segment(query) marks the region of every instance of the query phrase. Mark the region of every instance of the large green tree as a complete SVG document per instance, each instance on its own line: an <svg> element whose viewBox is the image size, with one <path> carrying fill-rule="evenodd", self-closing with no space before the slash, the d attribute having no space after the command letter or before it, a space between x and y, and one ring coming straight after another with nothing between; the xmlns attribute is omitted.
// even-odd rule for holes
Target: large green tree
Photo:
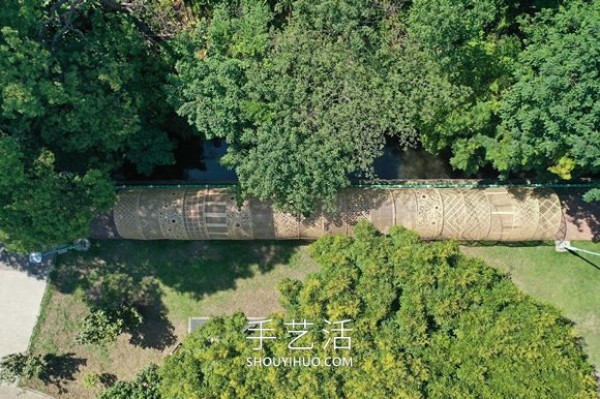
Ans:
<svg viewBox="0 0 600 399"><path fill-rule="evenodd" d="M98 169L90 169L81 174L58 171L55 166L55 157L48 149L42 149L34 159L30 159L19 147L18 141L0 133L0 242L4 242L10 249L20 252L43 248L48 245L63 243L67 240L86 236L89 231L89 222L96 213L111 206L114 200L114 187Z"/></svg>
<svg viewBox="0 0 600 399"><path fill-rule="evenodd" d="M519 292L512 282L478 260L463 256L454 242L422 243L416 234L401 228L394 228L388 236L379 235L371 224L357 225L355 238L340 236L324 237L311 246L311 254L323 268L304 282L286 280L281 286L285 313L271 315L272 322L263 327L275 329L262 334L277 338L263 340L263 350L254 350L259 332L249 330L242 315L213 320L188 337L179 351L167 359L160 372L162 397L171 399L216 397L237 398L458 398L596 398L596 389L593 368L586 360L571 324L554 308L538 303ZM328 356L353 357L353 367L272 367L248 366L247 358L280 357L315 357L323 359ZM352 320L345 335L351 338L350 350L335 350L326 340L333 329L324 321L338 321L346 319ZM306 330L310 332L294 345L314 348L304 350L289 350L288 343L298 335L289 330L305 330L287 325L293 320L313 322Z"/></svg>
<svg viewBox="0 0 600 399"><path fill-rule="evenodd" d="M564 179L597 173L600 169L600 106L598 75L600 50L598 32L600 7L597 2L583 0L567 2L538 1L527 3L502 0L488 0L477 2L458 0L443 0L423 1L417 0L410 6L408 22L409 37L420 45L429 56L429 62L439 65L441 73L457 90L458 96L453 103L438 110L439 117L421 131L421 140L431 152L452 149L452 166L472 174L485 165L491 165L504 177L526 172L543 179Z"/></svg>
<svg viewBox="0 0 600 399"><path fill-rule="evenodd" d="M294 1L271 9L263 1L245 0L218 5L197 27L180 38L182 58L177 65L172 98L180 114L185 116L205 137L224 137L230 146L223 162L237 172L243 193L265 200L274 200L279 207L298 213L308 213L319 205L332 206L336 191L349 184L349 174L371 176L374 157L379 155L387 136L394 136L404 145L415 144L419 125L433 117L429 111L437 101L441 107L447 97L443 79L435 80L430 67L421 65L419 48L408 47L402 39L401 8L393 2L383 2L376 7L369 1Z"/></svg>
<svg viewBox="0 0 600 399"><path fill-rule="evenodd" d="M154 166L173 162L172 145L167 134L163 129L169 110L162 98L161 86L168 66L167 53L146 36L135 16L109 1L60 0L45 2L26 0L16 2L1 0L0 20L0 145L9 158L1 161L0 172L7 184L0 203L0 239L16 250L38 249L87 235L89 222L94 212L105 209L111 205L111 196L107 192L109 174L122 166L125 161L133 163L141 173L150 173Z"/></svg>
<svg viewBox="0 0 600 399"><path fill-rule="evenodd" d="M427 55L427 62L438 66L441 77L454 87L452 100L436 110L437 118L421 130L421 139L426 149L434 153L447 149L452 149L452 166L473 174L486 163L483 141L495 133L499 120L499 110L502 96L513 82L512 71L520 46L515 30L515 18L521 11L514 8L513 2L502 0L487 0L475 2L464 0L415 0L410 8L408 15L408 29L409 39L415 41Z"/></svg>
<svg viewBox="0 0 600 399"><path fill-rule="evenodd" d="M494 140L489 143L489 157L499 171L532 170L541 174L548 171L566 180L582 174L599 173L600 166L600 3L596 1L570 1L556 10L547 9L525 22L526 46L520 56L515 74L516 80L504 99L501 110L502 123Z"/></svg>
<svg viewBox="0 0 600 399"><path fill-rule="evenodd" d="M56 1L53 5L36 9L39 19L31 22L19 17L0 19L2 30L0 53L0 81L2 88L2 131L36 148L44 146L59 156L65 166L85 169L90 166L100 166L110 170L121 163L123 157L133 162L141 172L149 172L154 165L167 163L172 160L170 153L171 146L166 133L155 131L165 113L165 106L160 103L160 83L166 68L160 57L153 53L144 39L129 14L107 10L98 2ZM22 5L20 14L30 15L31 11L22 11ZM8 8L20 5L2 5Z"/></svg>

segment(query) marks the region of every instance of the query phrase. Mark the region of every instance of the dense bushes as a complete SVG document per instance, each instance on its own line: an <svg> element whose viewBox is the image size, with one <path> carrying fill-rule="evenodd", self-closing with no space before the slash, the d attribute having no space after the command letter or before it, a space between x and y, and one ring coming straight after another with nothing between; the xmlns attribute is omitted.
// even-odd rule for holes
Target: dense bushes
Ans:
<svg viewBox="0 0 600 399"><path fill-rule="evenodd" d="M119 381L114 385L100 394L97 399L159 399L160 397L159 391L160 383L160 378L158 374L158 367L154 364L139 372L134 381L128 382Z"/></svg>
<svg viewBox="0 0 600 399"><path fill-rule="evenodd" d="M286 313L271 315L273 332L264 333L278 338L263 341L263 351L254 350L257 342L249 340L247 334L256 337L258 332L247 331L246 321L242 315L214 320L187 338L181 350L167 360L160 373L162 377L161 393L164 398L234 397L379 398L391 397L422 398L596 398L595 381L570 322L561 317L556 309L536 302L519 292L510 280L477 260L464 257L454 242L422 243L415 234L400 228L393 229L389 236L379 236L371 225L361 224L357 229L356 238L333 236L322 238L311 247L313 256L323 267L319 273L311 276L303 283L287 281L281 285ZM264 367L247 365L247 358L294 357L325 358L329 356L352 357L353 367ZM330 327L325 321L350 319L351 350L335 350L330 346L323 348ZM301 343L305 346L314 343L312 350L290 350L287 345L294 336L285 325L293 320L307 320L314 323Z"/></svg>

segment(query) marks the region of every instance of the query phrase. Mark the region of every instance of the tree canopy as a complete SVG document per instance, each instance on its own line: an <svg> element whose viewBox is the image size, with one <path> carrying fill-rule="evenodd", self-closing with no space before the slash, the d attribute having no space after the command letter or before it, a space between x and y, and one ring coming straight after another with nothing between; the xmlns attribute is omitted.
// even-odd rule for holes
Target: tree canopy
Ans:
<svg viewBox="0 0 600 399"><path fill-rule="evenodd" d="M308 213L318 205L331 205L336 191L349 184L349 174L371 176L374 158L381 153L386 136L394 136L404 145L413 145L418 139L418 125L431 118L423 99L444 103L443 82L434 81L429 69L420 65L418 51L405 45L399 36L400 13L395 5L385 2L374 8L369 1L294 1L291 13L278 13L263 2L247 0L218 5L193 31L181 36L181 58L177 64L172 98L179 112L207 137L223 137L230 145L224 163L237 171L243 193L262 199L272 199L279 207L299 213Z"/></svg>
<svg viewBox="0 0 600 399"><path fill-rule="evenodd" d="M433 152L450 147L453 153L452 166L471 173L486 165L491 165L503 176L533 171L540 179L564 179L597 173L600 147L598 81L598 22L598 2L572 1L559 6L559 2L533 2L528 8L523 4L500 0L477 2L457 1L415 1L409 11L409 34L424 47L452 83L462 89L463 96L457 99L456 106L441 110L443 117L423 131L421 138L428 149Z"/></svg>
<svg viewBox="0 0 600 399"><path fill-rule="evenodd" d="M57 171L55 157L53 153L46 149L42 149L34 160L28 159L15 139L0 135L0 201L0 242L6 243L9 248L21 252L36 249L41 249L48 245L63 243L67 240L88 236L90 219L99 211L106 209L112 205L114 198L114 188L99 169L91 169L82 174Z"/></svg>
<svg viewBox="0 0 600 399"><path fill-rule="evenodd" d="M500 112L502 121L494 142L489 149L497 169L503 171L523 169L536 171L541 174L548 171L566 180L584 173L597 173L600 168L600 2L573 1L566 3L556 11L546 9L525 22L526 45L524 51L520 53L518 65L515 72L516 82L507 93Z"/></svg>
<svg viewBox="0 0 600 399"><path fill-rule="evenodd" d="M243 315L215 319L190 335L176 354L169 357L160 371L162 398L240 397L376 398L462 398L469 397L486 398L509 397L532 398L595 398L596 392L592 366L587 363L571 324L555 308L540 304L518 291L512 282L478 260L463 256L454 242L423 243L414 233L395 227L388 236L379 235L371 224L363 223L357 227L355 238L340 236L324 237L311 246L311 254L323 269L303 282L287 280L281 285L285 313L270 315L273 340L263 340L263 350L254 350L257 342L247 339L260 333L249 329ZM336 356L353 357L353 367L272 367L248 366L248 357L319 357ZM351 350L323 348L328 326L323 320L350 320ZM306 346L313 341L320 343L309 350L290 350L287 345L294 336L285 324L293 320L307 320L314 323L302 344Z"/></svg>
<svg viewBox="0 0 600 399"><path fill-rule="evenodd" d="M599 47L599 4L593 1L427 0L312 0L259 1L255 0L174 2L169 0L96 0L0 1L0 148L6 159L0 160L1 174L15 177L9 191L0 194L0 240L18 251L37 249L85 236L91 216L111 206L110 184L125 169L148 175L158 166L174 164L178 138L196 131L198 140L222 137L228 144L222 164L236 171L242 195L273 201L280 209L306 215L320 207L333 208L336 193L355 179L372 178L374 161L389 138L403 148L415 146L449 157L452 166L470 176L485 170L488 177L526 177L546 181L600 174ZM589 192L585 199L598 199L598 190Z"/></svg>
<svg viewBox="0 0 600 399"><path fill-rule="evenodd" d="M493 135L499 122L499 109L504 93L513 82L512 71L521 45L514 30L516 12L511 7L511 2L502 0L487 0L475 3L461 0L449 1L433 1L415 1L409 10L408 23L408 38L417 42L428 56L428 62L439 66L440 74L453 86L454 100L438 110L439 117L421 130L421 140L426 149L434 153L445 150L451 150L451 163L455 168L474 174L487 162L484 144L488 136Z"/></svg>
<svg viewBox="0 0 600 399"><path fill-rule="evenodd" d="M38 249L87 235L92 214L112 205L109 174L128 161L135 165L140 172L149 173L154 166L173 162L172 145L166 132L160 129L170 108L161 100L162 92L161 83L165 78L167 65L164 53L139 32L133 17L127 12L107 7L107 2L68 1L42 2L25 0L0 2L3 11L0 17L0 138L3 155L1 172L11 190L3 190L0 211L1 240L16 250Z"/></svg>

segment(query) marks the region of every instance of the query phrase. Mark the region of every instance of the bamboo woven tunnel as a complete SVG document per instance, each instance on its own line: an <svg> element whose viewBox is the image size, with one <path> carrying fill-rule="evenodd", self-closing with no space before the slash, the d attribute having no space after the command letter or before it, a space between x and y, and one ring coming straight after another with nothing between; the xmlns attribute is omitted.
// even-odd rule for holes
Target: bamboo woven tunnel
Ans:
<svg viewBox="0 0 600 399"><path fill-rule="evenodd" d="M270 203L249 200L239 207L233 194L226 188L176 189L134 189L121 191L112 214L117 232L121 238L145 240L203 240L220 239L241 240L264 239L315 239L330 233L352 234L354 225L361 220L371 221L381 232L386 233L393 225L400 225L415 231L424 239L453 239L469 241L518 241L563 239L565 232L563 211L557 194L551 189L517 188L448 189L440 188L361 189L357 188L344 190L338 195L336 212L327 213L319 212L308 218L276 211Z"/></svg>

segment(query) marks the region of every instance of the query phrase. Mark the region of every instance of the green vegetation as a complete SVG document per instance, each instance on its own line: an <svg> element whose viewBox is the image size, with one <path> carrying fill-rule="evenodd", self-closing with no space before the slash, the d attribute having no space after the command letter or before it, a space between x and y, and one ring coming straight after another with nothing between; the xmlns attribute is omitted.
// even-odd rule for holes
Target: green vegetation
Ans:
<svg viewBox="0 0 600 399"><path fill-rule="evenodd" d="M575 323L575 329L583 338L584 350L596 368L600 367L600 258L582 253L581 257L572 254L555 252L553 244L545 246L519 247L494 246L490 247L476 246L462 247L463 253L483 259L486 263L511 276L512 281L524 292L545 303L550 304L560 309L563 315ZM600 245L587 242L577 242L571 244L577 247L600 253Z"/></svg>
<svg viewBox="0 0 600 399"><path fill-rule="evenodd" d="M438 92L442 86L431 80L429 71L421 66L418 52L400 39L400 14L387 1L375 8L369 1L336 2L294 1L291 12L280 5L271 10L264 2L252 1L226 2L215 7L206 18L201 20L194 31L182 35L179 39L182 56L177 64L173 100L178 112L207 137L224 137L230 146L223 162L237 171L243 193L263 199L272 199L279 207L298 213L309 213L319 204L331 206L339 188L349 185L348 174L355 172L370 175L374 159L383 147L386 135L397 137L405 146L417 141L419 121L430 117L423 109L425 99L443 104Z"/></svg>
<svg viewBox="0 0 600 399"><path fill-rule="evenodd" d="M36 356L18 353L16 354L10 354L1 359L0 364L0 382L7 382L12 383L18 378L22 378L26 380L39 376L43 373L47 364L42 356Z"/></svg>
<svg viewBox="0 0 600 399"><path fill-rule="evenodd" d="M21 253L86 236L92 216L113 204L112 180L126 169L149 175L157 166L174 164L174 150L182 137L224 138L229 148L222 162L238 174L241 194L274 201L281 209L307 214L320 206L332 208L336 192L349 184L350 177L372 177L374 158L380 154L386 139L392 137L402 146L422 146L430 152L450 155L453 167L471 174L493 168L501 178L527 175L543 181L575 178L600 173L600 149L598 79L600 5L588 0L519 2L507 0L417 0L413 1L323 0L147 1L1 0L0 38L0 240ZM598 190L586 194L586 200L599 199Z"/></svg>
<svg viewBox="0 0 600 399"><path fill-rule="evenodd" d="M50 2L2 0L0 20L0 171L0 239L14 249L22 252L68 241L88 234L90 221L94 214L111 206L114 198L110 174L126 161L134 164L141 173L148 173L157 165L173 163L171 142L164 128L171 110L162 99L161 83L165 81L169 63L164 51L139 32L135 16L123 9L108 7L109 1L54 1Z"/></svg>
<svg viewBox="0 0 600 399"><path fill-rule="evenodd" d="M334 208L336 192L350 184L350 177L372 178L374 161L390 137L404 147L421 146L431 153L449 154L452 166L469 174L493 169L501 179L525 175L545 181L566 180L600 173L600 2L589 0L555 1L467 0L129 0L0 0L0 241L18 253L41 249L88 235L91 218L115 204L114 182L129 170L149 176L157 167L175 164L175 150L182 137L223 138L229 147L222 162L237 173L241 196L273 201L279 209L306 215L320 207ZM359 226L356 237L326 237L312 246L312 256L324 268L303 283L294 280L320 268L294 243L100 243L88 253L66 255L55 270L30 353L12 355L2 361L3 379L23 376L31 387L71 399L101 394L102 399L132 397L273 397L476 397L595 398L595 383L572 326L556 309L521 294L508 279L478 261L462 256L454 243L424 244L406 230L396 229L388 236L378 236L368 224ZM468 248L511 275L523 290L564 310L575 321L594 364L600 364L600 338L595 263L575 263L547 248ZM246 323L239 310L252 317L272 313L277 332L284 334L286 318L315 320L310 338L323 339L324 319L353 319L355 368L246 368L245 357L255 355L243 330ZM157 366L186 332L188 316L222 316L188 338L179 352ZM265 343L269 355L290 355L281 340ZM585 200L599 200L600 188L586 193ZM286 276L281 286L282 306L273 287ZM321 347L313 352L321 357L332 353Z"/></svg>
<svg viewBox="0 0 600 399"><path fill-rule="evenodd" d="M118 381L115 385L104 391L98 396L98 399L160 399L159 389L160 383L160 377L158 374L158 368L156 365L152 365L143 370L137 375L135 380L131 382L126 382Z"/></svg>
<svg viewBox="0 0 600 399"><path fill-rule="evenodd" d="M87 236L89 231L89 223L96 213L111 206L115 196L111 183L97 170L87 171L83 176L70 173L56 172L54 155L47 150L42 150L36 158L28 160L15 139L3 136L0 130L0 226L0 239L11 250L22 252L60 243L67 239Z"/></svg>
<svg viewBox="0 0 600 399"><path fill-rule="evenodd" d="M94 398L104 389L112 385L118 380L133 380L136 374L152 363L161 364L177 343L187 335L188 317L231 315L239 310L249 315L262 316L281 309L277 284L282 278L302 279L319 268L306 254L306 247L297 243L249 242L161 242L103 241L94 243L90 251L66 254L60 257L53 273L36 331L32 340L31 355L44 357L51 363L48 372L27 382L26 386L63 399L79 399ZM144 321L137 328L118 334L116 341L98 345L79 344L77 338L90 312L91 298L96 298L93 288L101 287L114 274L126 274L138 286L144 277L152 276L160 287L150 306L139 307Z"/></svg>
<svg viewBox="0 0 600 399"><path fill-rule="evenodd" d="M156 280L151 275L135 279L123 271L115 270L111 265L101 271L94 270L82 283L86 286L85 299L91 307L90 314L86 316L83 322L82 330L77 338L78 342L84 344L104 344L115 341L119 335L126 331L132 332L143 323L143 311L152 306L160 296L160 289Z"/></svg>
<svg viewBox="0 0 600 399"><path fill-rule="evenodd" d="M188 337L180 351L168 358L160 370L162 398L231 397L381 398L390 397L464 398L520 397L526 398L595 398L597 394L591 367L586 361L571 323L562 317L556 308L541 304L520 293L511 281L481 262L462 255L453 242L422 243L416 234L401 228L394 228L388 236L379 236L371 225L362 223L357 226L355 238L340 236L324 237L311 246L311 253L323 269L318 273L311 275L304 283L288 280L281 285L286 314L273 314L271 327L277 339L263 341L263 351L257 352L245 333L246 319L241 315L216 319ZM291 334L283 323L304 318L313 322L303 344L326 341L325 320L352 320L352 347L350 352L338 353L330 346L317 346L300 354L287 348ZM333 356L353 356L354 367L247 367L246 357Z"/></svg>
<svg viewBox="0 0 600 399"><path fill-rule="evenodd" d="M598 91L600 6L597 2L569 1L562 6L546 8L534 3L530 9L517 3L503 0L487 0L474 5L469 1L415 1L409 12L409 34L423 45L443 74L461 94L454 106L442 113L443 117L422 133L423 142L432 152L452 147L452 165L459 169L474 172L484 165L491 165L503 176L533 171L541 179L565 179L597 173L599 169L600 134L599 130L600 114Z"/></svg>
<svg viewBox="0 0 600 399"><path fill-rule="evenodd" d="M438 117L422 130L421 139L425 147L433 153L451 148L453 156L451 162L454 167L473 174L486 163L484 146L486 135L493 135L499 120L498 110L505 92L513 82L512 71L521 45L515 31L515 10L510 9L509 2L501 0L485 0L474 5L471 1L462 0L450 1L439 0L427 1L414 1L409 11L408 24L408 37L420 45L427 57L425 62L437 66L441 79L447 81L451 88L448 99L443 107L434 107L432 113Z"/></svg>
<svg viewBox="0 0 600 399"><path fill-rule="evenodd" d="M569 1L556 12L545 10L524 23L526 46L519 56L515 73L516 81L505 96L500 113L502 121L495 140L495 146L489 150L495 167L501 171L532 169L541 174L546 170L564 179L600 171L600 82L598 78L600 67L600 2Z"/></svg>

